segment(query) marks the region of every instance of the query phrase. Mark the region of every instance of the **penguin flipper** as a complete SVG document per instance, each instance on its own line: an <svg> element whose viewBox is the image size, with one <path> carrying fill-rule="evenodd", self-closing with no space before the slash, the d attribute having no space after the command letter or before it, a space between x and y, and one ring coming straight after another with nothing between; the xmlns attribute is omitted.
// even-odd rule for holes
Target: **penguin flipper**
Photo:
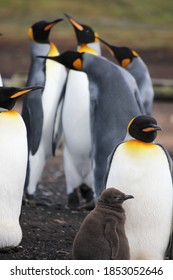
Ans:
<svg viewBox="0 0 173 280"><path fill-rule="evenodd" d="M117 259L117 257L119 250L119 239L116 229L115 221L109 221L106 223L105 230L105 236L109 243L111 248L111 252L110 259L114 259L113 260Z"/></svg>
<svg viewBox="0 0 173 280"><path fill-rule="evenodd" d="M116 145L110 154L107 159L107 165L105 174L103 179L105 188L106 188L106 184L108 177L112 161L114 154L116 150L121 143L117 144L119 145Z"/></svg>
<svg viewBox="0 0 173 280"><path fill-rule="evenodd" d="M42 133L43 121L43 117L44 117L43 113L42 100L42 89L37 89L38 92L34 94L30 93L26 101L26 107L28 112L29 120L27 120L26 125L26 127L28 122L29 124L30 130L29 128L30 134L28 135L29 141L29 148L31 151L33 156L37 151L40 143Z"/></svg>
<svg viewBox="0 0 173 280"><path fill-rule="evenodd" d="M58 104L57 103L57 108L55 116L53 128L52 143L52 153L55 157L55 153L57 146L58 148L61 142L63 132L62 125L62 113L64 101L65 91L66 93L67 77L66 80L64 84L64 86L61 93Z"/></svg>
<svg viewBox="0 0 173 280"><path fill-rule="evenodd" d="M161 147L164 151L167 157L168 162L170 170L172 176L173 178L173 162L171 157L169 153L165 147L160 144L157 143L157 145Z"/></svg>
<svg viewBox="0 0 173 280"><path fill-rule="evenodd" d="M55 157L55 153L57 147L58 148L61 142L63 132L62 125L62 113L63 103L64 103L62 99L57 109L55 118L54 123L53 135L52 144L52 152Z"/></svg>
<svg viewBox="0 0 173 280"><path fill-rule="evenodd" d="M169 242L168 247L165 254L165 257L169 259L169 260L173 260L173 230L172 233L171 233ZM156 144L161 147L165 153L167 157L168 162L170 171L172 177L173 179L173 164L172 159L166 148L160 144Z"/></svg>

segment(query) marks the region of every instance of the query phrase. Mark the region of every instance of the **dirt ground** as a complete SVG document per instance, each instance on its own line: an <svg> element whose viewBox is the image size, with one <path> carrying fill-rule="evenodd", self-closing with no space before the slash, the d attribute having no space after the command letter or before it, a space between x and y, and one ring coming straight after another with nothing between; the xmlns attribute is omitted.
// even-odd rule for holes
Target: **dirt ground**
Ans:
<svg viewBox="0 0 173 280"><path fill-rule="evenodd" d="M85 216L89 213L87 210L74 211L67 208L67 202L66 189L63 165L63 149L57 150L57 156L48 160L38 187L35 200L30 203L25 203L22 207L20 221L23 233L23 239L19 247L8 249L0 249L0 260L49 260L53 259L62 260L72 260L72 244L76 233ZM21 72L26 73L29 66L29 48L27 42L17 41L7 41L3 40L0 47L1 65L0 71L3 77L10 77L15 73ZM148 65L152 78L156 78L173 79L173 49L158 49L156 50L137 50ZM153 113L163 130L158 136L157 141L165 145L169 151L173 156L173 134L172 130L173 122L173 106L172 102L164 102L154 101Z"/></svg>

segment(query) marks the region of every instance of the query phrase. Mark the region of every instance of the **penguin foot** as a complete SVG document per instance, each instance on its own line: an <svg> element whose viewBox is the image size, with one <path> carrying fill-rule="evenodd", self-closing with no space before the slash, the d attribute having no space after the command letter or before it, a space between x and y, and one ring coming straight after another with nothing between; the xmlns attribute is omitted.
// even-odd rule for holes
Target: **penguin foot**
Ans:
<svg viewBox="0 0 173 280"><path fill-rule="evenodd" d="M36 205L35 198L35 196L34 195L24 194L23 197L22 201L22 205L32 205L32 206Z"/></svg>
<svg viewBox="0 0 173 280"><path fill-rule="evenodd" d="M94 192L93 191L91 188L84 184L83 184L78 187L79 188L74 189L74 191L68 195L68 208L72 209L73 210L79 210L83 209L88 210L92 210L95 206Z"/></svg>
<svg viewBox="0 0 173 280"><path fill-rule="evenodd" d="M73 210L79 209L78 208L80 204L78 190L76 187L72 193L68 194L68 208L72 209Z"/></svg>
<svg viewBox="0 0 173 280"><path fill-rule="evenodd" d="M79 189L81 193L82 197L82 198L86 200L86 202L91 202L93 200L94 194L93 190L88 186L85 184L83 184L79 186Z"/></svg>

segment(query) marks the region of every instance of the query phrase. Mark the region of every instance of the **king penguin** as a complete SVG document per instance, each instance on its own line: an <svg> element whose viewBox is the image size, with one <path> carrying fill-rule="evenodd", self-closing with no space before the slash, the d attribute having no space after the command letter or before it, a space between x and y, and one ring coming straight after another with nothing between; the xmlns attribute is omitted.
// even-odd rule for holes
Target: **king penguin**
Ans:
<svg viewBox="0 0 173 280"><path fill-rule="evenodd" d="M36 188L41 176L47 159L55 153L57 131L59 128L59 110L61 111L60 97L62 92L63 92L66 80L67 72L65 67L52 61L48 61L38 58L38 55L54 56L60 54L53 42L48 40L51 28L63 19L58 19L51 22L41 21L34 23L29 30L29 41L31 49L31 65L29 71L27 85L32 86L38 84L43 86L43 89L40 89L38 93L34 95L31 93L24 97L22 116L25 122L27 129L28 147L29 149L27 174L25 184L25 192L29 195L34 195Z"/></svg>
<svg viewBox="0 0 173 280"><path fill-rule="evenodd" d="M154 91L151 77L147 66L143 60L138 54L137 52L127 47L122 47L114 46L110 44L104 40L100 38L99 38L101 42L103 42L108 48L113 57L118 61L120 65L128 71L135 79L138 86L141 99L143 103L145 109L145 113L148 115L152 115L153 102L154 96Z"/></svg>
<svg viewBox="0 0 173 280"><path fill-rule="evenodd" d="M130 118L144 113L145 111L140 99L138 99L139 95L139 91L135 79L126 70L105 58L88 53L82 53L71 51L67 51L58 56L49 58L61 63L71 69L75 69L87 73L89 81L90 103L90 117L92 144L92 156L94 175L94 183L96 198L97 199L104 187L104 177L106 170L107 162L107 158L113 149L115 144L117 144L125 138L126 132L126 128Z"/></svg>
<svg viewBox="0 0 173 280"><path fill-rule="evenodd" d="M103 191L100 196L97 203L96 207L88 214L81 225L79 230L76 235L73 244L73 258L81 260L128 260L130 257L129 246L124 227L125 221L125 212L122 205L127 199L132 199L133 196L125 194L114 188L110 188Z"/></svg>
<svg viewBox="0 0 173 280"><path fill-rule="evenodd" d="M91 139L90 122L89 95L88 78L86 73L74 70L70 70L68 74L62 114L62 126L64 138L64 166L68 199L68 205L70 208L87 207L92 207L94 194L93 173L91 154ZM92 28L86 25L78 23L75 19L66 14L65 15L74 28L77 40L78 46L77 48L78 52L88 52L97 55L101 54L100 44L98 39L96 39L97 35ZM79 197L81 194L84 201L83 207L80 203Z"/></svg>
<svg viewBox="0 0 173 280"><path fill-rule="evenodd" d="M10 87L0 87L0 157L0 171L1 169L0 178L0 248L11 247L18 246L22 238L22 231L19 222L24 186L27 164L27 137L25 124L20 114L12 109L14 106L17 99L21 96L34 90L38 91L39 87L16 88Z"/></svg>
<svg viewBox="0 0 173 280"><path fill-rule="evenodd" d="M125 229L127 237L129 242L131 259L158 260L164 260L172 230L173 212L173 197L172 174L172 162L168 153L164 147L153 142L157 135L157 131L161 129L153 117L145 115L141 115L131 119L127 127L127 133L125 141L116 146L109 158L107 172L105 176L106 188L114 186L115 184L119 186L119 190L123 192L129 191L135 198L134 202L125 205L126 218Z"/></svg>

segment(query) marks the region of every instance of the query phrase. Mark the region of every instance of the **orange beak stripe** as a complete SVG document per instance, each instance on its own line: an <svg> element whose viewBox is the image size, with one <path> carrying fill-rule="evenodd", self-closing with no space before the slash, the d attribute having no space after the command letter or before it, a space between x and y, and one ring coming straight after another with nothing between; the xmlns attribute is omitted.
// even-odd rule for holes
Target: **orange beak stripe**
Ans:
<svg viewBox="0 0 173 280"><path fill-rule="evenodd" d="M152 127L150 127L142 129L143 132L149 132L157 130L156 129Z"/></svg>
<svg viewBox="0 0 173 280"><path fill-rule="evenodd" d="M51 29L55 24L56 23L52 23L48 25L43 29L46 31Z"/></svg>
<svg viewBox="0 0 173 280"><path fill-rule="evenodd" d="M10 97L12 99L20 96L26 93L31 91L31 89L27 89L27 90L20 91L14 94Z"/></svg>
<svg viewBox="0 0 173 280"><path fill-rule="evenodd" d="M84 28L74 20L72 19L70 19L70 21L72 24L73 25L79 30L82 31Z"/></svg>

